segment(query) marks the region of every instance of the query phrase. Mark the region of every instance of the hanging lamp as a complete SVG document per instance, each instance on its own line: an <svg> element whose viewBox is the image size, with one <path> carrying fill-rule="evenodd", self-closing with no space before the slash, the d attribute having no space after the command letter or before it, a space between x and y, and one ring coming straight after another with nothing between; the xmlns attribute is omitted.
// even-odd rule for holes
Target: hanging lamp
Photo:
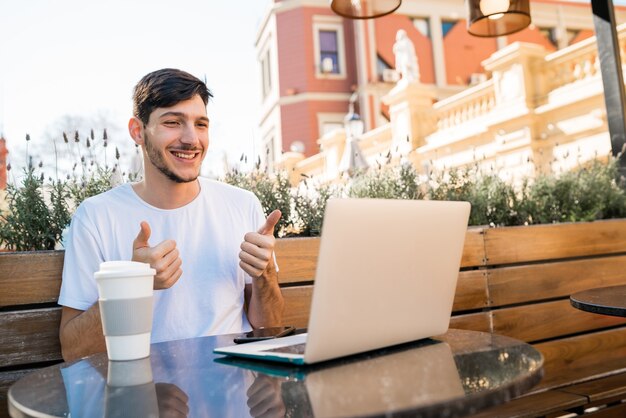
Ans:
<svg viewBox="0 0 626 418"><path fill-rule="evenodd" d="M466 4L468 11L468 32L474 36L483 37L494 37L512 34L526 28L531 22L529 0L466 0Z"/></svg>
<svg viewBox="0 0 626 418"><path fill-rule="evenodd" d="M364 19L377 18L392 13L400 7L402 0L330 0L330 7L335 13L341 16L352 19Z"/></svg>

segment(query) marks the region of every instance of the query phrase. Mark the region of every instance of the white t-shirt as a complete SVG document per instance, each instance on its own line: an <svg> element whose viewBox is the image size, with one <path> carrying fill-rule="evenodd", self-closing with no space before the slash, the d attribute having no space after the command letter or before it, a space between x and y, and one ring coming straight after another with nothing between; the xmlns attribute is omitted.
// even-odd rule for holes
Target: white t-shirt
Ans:
<svg viewBox="0 0 626 418"><path fill-rule="evenodd" d="M140 230L140 222L146 220L151 228L150 246L154 246L167 239L175 240L182 262L183 275L171 288L155 291L152 342L157 342L202 336L246 331L251 329L243 310L245 284L252 280L239 266L240 245L246 233L258 230L265 221L260 203L253 193L216 181L200 178L201 193L185 207L169 210L159 209L146 203L135 193L130 184L124 184L102 194L85 200L74 214L65 245L66 250L59 304L85 311L99 299L94 275L101 262L115 260L132 260L132 243Z"/></svg>

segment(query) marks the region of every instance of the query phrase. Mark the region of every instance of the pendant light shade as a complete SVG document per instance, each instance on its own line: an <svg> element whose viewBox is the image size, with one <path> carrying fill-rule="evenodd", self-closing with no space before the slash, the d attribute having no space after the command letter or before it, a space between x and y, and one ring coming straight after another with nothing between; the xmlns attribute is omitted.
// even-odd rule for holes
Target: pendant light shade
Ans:
<svg viewBox="0 0 626 418"><path fill-rule="evenodd" d="M481 37L493 37L511 34L526 28L531 23L529 0L466 0L466 4L468 9L468 32L473 35Z"/></svg>
<svg viewBox="0 0 626 418"><path fill-rule="evenodd" d="M330 0L331 9L337 14L344 17L352 19L367 19L380 17L389 14L398 9L402 2L402 0Z"/></svg>

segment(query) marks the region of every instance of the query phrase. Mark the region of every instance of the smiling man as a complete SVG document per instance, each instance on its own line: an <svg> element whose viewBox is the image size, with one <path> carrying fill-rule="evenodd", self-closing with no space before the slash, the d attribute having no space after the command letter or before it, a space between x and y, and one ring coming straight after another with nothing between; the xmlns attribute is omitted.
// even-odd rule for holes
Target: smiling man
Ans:
<svg viewBox="0 0 626 418"><path fill-rule="evenodd" d="M284 302L278 284L273 252L275 241L272 232L281 215L275 210L265 220L259 200L251 193L219 182L198 177L209 144L207 106L211 93L203 82L188 73L173 69L164 69L147 74L135 87L133 116L128 125L130 136L143 150L145 177L139 183L121 185L107 192L83 201L74 215L67 240L62 285L59 304L63 305L60 334L63 357L67 360L106 350L97 300L98 294L93 273L98 270L101 262L113 260L134 260L148 263L156 270L152 342L245 331L253 327L280 326Z"/></svg>

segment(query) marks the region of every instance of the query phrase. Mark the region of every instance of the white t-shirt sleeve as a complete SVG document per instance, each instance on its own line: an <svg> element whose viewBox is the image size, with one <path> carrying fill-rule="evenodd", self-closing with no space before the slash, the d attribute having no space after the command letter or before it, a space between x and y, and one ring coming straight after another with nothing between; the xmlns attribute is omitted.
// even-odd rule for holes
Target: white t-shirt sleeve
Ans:
<svg viewBox="0 0 626 418"><path fill-rule="evenodd" d="M104 261L102 252L98 243L96 231L87 218L84 207L82 204L77 210L72 220L66 243L65 255L61 290L58 303L61 305L80 310L86 310L98 300L97 286L93 275L99 268L100 263Z"/></svg>

